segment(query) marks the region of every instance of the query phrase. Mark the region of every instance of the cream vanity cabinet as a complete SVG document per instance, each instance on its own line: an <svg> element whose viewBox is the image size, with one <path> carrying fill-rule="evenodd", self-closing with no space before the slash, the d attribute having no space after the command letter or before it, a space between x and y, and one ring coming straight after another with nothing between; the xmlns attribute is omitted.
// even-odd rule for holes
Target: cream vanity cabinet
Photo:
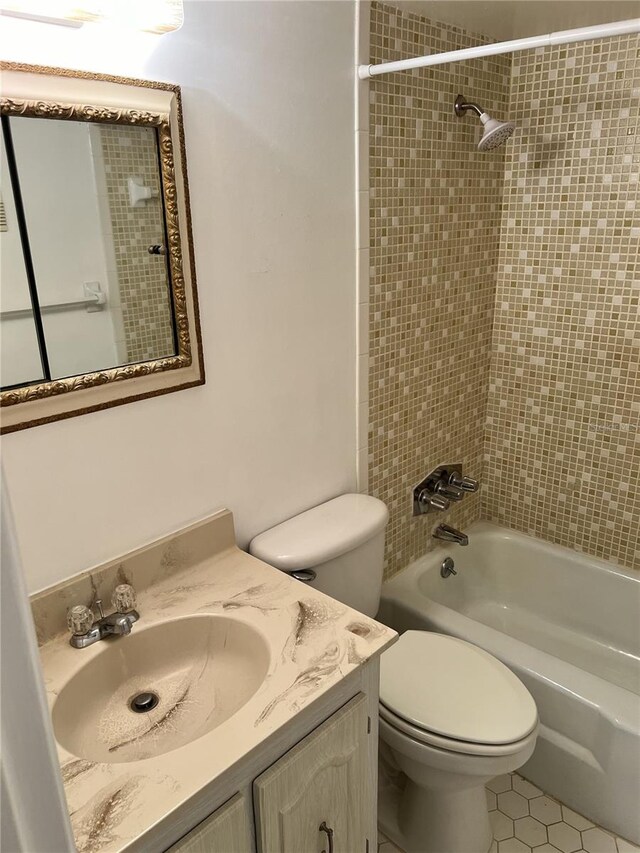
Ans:
<svg viewBox="0 0 640 853"><path fill-rule="evenodd" d="M364 853L367 845L367 817L369 809L368 746L368 725L367 704L364 696L359 696L335 714L254 781L254 802L258 853L314 853L323 849L330 853Z"/></svg>
<svg viewBox="0 0 640 853"><path fill-rule="evenodd" d="M362 853L374 849L375 811L371 764L375 751L368 698L361 692L333 714L254 779L252 786L236 794L173 846L167 853L251 853L254 849L259 853ZM246 798L253 796L254 825Z"/></svg>
<svg viewBox="0 0 640 853"><path fill-rule="evenodd" d="M251 848L251 841L252 829L246 816L245 800L242 794L238 794L219 808L170 849L167 853L247 853Z"/></svg>

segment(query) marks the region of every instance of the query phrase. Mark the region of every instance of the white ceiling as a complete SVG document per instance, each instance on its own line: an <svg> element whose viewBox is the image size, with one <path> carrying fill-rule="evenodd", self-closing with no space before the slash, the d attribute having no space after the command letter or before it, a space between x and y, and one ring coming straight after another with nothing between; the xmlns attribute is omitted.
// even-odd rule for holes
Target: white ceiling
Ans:
<svg viewBox="0 0 640 853"><path fill-rule="evenodd" d="M640 0L539 0L386 0L392 5L439 22L448 23L501 40L506 40L608 22L640 17Z"/></svg>

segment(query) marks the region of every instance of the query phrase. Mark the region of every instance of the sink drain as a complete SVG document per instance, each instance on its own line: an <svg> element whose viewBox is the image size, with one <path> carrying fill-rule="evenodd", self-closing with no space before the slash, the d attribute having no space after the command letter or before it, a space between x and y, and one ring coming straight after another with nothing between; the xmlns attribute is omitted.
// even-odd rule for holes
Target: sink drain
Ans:
<svg viewBox="0 0 640 853"><path fill-rule="evenodd" d="M150 691L146 691L138 694L131 699L129 704L132 711L136 713L145 713L154 709L159 704L159 698L157 694Z"/></svg>

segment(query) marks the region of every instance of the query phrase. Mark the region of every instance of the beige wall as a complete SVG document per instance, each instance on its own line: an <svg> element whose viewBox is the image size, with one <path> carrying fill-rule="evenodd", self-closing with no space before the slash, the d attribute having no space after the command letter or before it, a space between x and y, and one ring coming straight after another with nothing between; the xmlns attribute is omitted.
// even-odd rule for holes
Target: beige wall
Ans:
<svg viewBox="0 0 640 853"><path fill-rule="evenodd" d="M470 117L457 120L452 107L459 91L499 116L508 112L510 57L496 57L372 79L370 112L371 246L369 373L369 491L389 505L385 571L389 576L435 545L430 532L442 520L462 528L480 516L480 498L471 496L449 513L411 518L411 489L430 469L443 462L463 462L466 474L482 477L483 441L495 283L498 259L504 149L483 155L475 151L479 123ZM374 2L371 11L371 63L377 63L426 52L444 51L474 45L479 39L451 26L440 25Z"/></svg>
<svg viewBox="0 0 640 853"><path fill-rule="evenodd" d="M640 568L640 257L640 37L628 36L580 45L566 46L514 55L510 113L519 128L507 148L503 221L490 380L483 512L488 519L629 567Z"/></svg>
<svg viewBox="0 0 640 853"><path fill-rule="evenodd" d="M186 2L184 28L169 36L109 34L102 27L87 25L78 30L8 19L3 24L3 58L171 81L182 85L198 281L207 378L206 386L12 434L2 440L3 457L29 587L32 591L118 555L225 505L234 511L240 543L284 518L355 487L355 223L353 126L354 4L350 2Z"/></svg>

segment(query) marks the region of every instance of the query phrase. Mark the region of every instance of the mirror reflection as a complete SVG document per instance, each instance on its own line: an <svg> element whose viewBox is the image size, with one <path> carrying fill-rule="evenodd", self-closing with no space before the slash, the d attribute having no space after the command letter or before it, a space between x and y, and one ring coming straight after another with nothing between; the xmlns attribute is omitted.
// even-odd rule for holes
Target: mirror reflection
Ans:
<svg viewBox="0 0 640 853"><path fill-rule="evenodd" d="M0 307L1 385L3 390L175 355L177 351L166 244L165 221L156 128L152 127L25 117L2 116L2 217L0 227Z"/></svg>

